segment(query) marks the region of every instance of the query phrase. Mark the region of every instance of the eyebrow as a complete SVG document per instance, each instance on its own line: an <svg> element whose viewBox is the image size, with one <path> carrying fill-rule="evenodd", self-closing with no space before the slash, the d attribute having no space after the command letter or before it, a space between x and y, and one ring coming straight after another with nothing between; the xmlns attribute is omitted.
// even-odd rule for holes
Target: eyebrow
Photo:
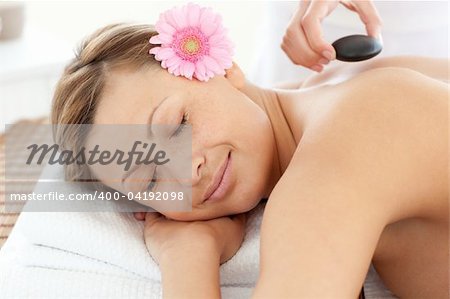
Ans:
<svg viewBox="0 0 450 299"><path fill-rule="evenodd" d="M150 126L148 132L150 137L153 137L154 135L152 131L152 127L151 126L153 117L155 113L160 106L169 96L167 96L159 103L156 106L150 114L150 115L147 122Z"/></svg>

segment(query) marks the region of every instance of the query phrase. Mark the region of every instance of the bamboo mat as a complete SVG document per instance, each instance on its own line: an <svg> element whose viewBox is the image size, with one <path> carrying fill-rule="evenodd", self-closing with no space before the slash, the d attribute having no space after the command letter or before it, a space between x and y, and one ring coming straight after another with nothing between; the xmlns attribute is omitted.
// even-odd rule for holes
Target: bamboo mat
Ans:
<svg viewBox="0 0 450 299"><path fill-rule="evenodd" d="M9 213L5 212L5 142L8 131L0 135L0 249L6 241L12 230L15 224L20 213ZM17 124L43 124L48 123L48 118L46 117L30 120L23 120L18 122ZM14 124L13 126L8 128L10 129L14 128Z"/></svg>

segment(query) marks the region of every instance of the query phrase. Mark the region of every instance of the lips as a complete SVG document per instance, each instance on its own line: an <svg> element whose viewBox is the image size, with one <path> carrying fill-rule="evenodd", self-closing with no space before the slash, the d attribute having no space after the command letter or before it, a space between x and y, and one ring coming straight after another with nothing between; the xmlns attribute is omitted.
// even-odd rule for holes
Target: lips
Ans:
<svg viewBox="0 0 450 299"><path fill-rule="evenodd" d="M203 198L203 202L209 199L215 192L221 184L224 177L225 172L229 163L230 159L231 152L229 152L229 153L225 160L216 172L213 177L212 183L211 183L206 192Z"/></svg>

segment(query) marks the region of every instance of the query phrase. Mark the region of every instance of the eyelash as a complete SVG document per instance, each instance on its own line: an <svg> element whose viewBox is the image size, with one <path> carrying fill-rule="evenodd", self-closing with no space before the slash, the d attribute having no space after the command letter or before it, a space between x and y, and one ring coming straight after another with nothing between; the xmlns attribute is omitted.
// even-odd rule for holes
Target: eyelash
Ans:
<svg viewBox="0 0 450 299"><path fill-rule="evenodd" d="M174 132L172 136L178 136L182 131L185 126L183 125L187 124L188 118L188 114L186 113L184 113L182 119L181 123L180 124L177 128L175 132Z"/></svg>
<svg viewBox="0 0 450 299"><path fill-rule="evenodd" d="M158 178L156 173L156 169L155 167L155 171L154 171L152 179L150 183L147 187L147 191L151 191L155 188L156 184Z"/></svg>
<svg viewBox="0 0 450 299"><path fill-rule="evenodd" d="M173 136L178 136L182 131L184 127L185 124L186 126L188 119L188 114L186 113L184 113L182 119L182 120L176 130L173 134ZM155 169L152 179L150 183L147 187L147 191L151 191L155 188L157 180L158 180L157 174Z"/></svg>

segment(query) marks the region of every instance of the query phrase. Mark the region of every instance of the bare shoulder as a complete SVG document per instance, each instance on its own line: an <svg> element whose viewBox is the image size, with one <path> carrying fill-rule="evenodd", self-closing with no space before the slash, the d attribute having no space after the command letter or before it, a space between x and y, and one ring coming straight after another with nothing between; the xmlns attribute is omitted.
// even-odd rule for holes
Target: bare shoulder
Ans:
<svg viewBox="0 0 450 299"><path fill-rule="evenodd" d="M392 217L399 218L428 214L435 218L447 204L448 194L447 168L448 162L448 122L449 114L448 85L409 69L394 67L382 67L368 70L331 89L329 93L335 96L326 110L321 107L321 116L315 118L306 129L290 165L292 171L309 171L323 176L325 171L332 171L341 178L343 183L374 200L388 200L399 205L407 205Z"/></svg>
<svg viewBox="0 0 450 299"><path fill-rule="evenodd" d="M261 229L261 259L259 280L255 292L255 298L286 298L290 297L315 298L323 297L356 298L362 285L380 237L386 225L412 216L448 219L447 149L448 135L448 85L414 71L391 67L368 70L351 79L336 85L319 89L310 97L318 99L307 103L317 103L306 116L308 120L295 153L288 167L270 195L264 214ZM407 245L412 239L405 239ZM281 276L277 273L288 273Z"/></svg>

